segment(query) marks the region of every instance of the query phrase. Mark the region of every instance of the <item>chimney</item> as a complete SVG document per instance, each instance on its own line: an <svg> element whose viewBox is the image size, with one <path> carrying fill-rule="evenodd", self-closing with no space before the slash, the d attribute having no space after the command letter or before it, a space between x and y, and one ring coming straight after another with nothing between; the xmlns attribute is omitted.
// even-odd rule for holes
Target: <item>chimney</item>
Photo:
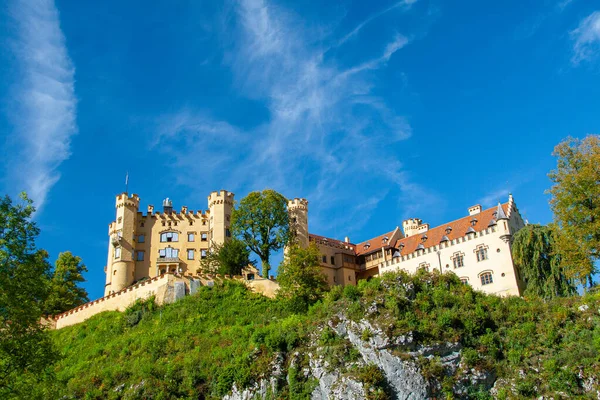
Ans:
<svg viewBox="0 0 600 400"><path fill-rule="evenodd" d="M478 204L473 206L468 209L469 215L475 215L480 213L482 209L481 205Z"/></svg>

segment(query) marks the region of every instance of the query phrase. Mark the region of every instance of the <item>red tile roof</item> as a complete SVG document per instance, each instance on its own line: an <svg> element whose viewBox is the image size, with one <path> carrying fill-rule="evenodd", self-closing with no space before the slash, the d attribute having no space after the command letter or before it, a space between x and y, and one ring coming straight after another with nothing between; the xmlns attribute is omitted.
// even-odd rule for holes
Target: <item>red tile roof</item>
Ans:
<svg viewBox="0 0 600 400"><path fill-rule="evenodd" d="M416 251L418 245L422 242L424 249L440 244L442 238L446 236L450 241L466 235L467 231L471 225L475 231L479 232L488 228L489 224L493 218L498 206L495 206L472 216L470 215L454 221L433 228L422 234L417 234L398 240L394 247L399 248L402 243L404 246L400 254L405 255ZM502 205L504 211L508 213L508 202ZM446 234L446 227L452 228L451 232ZM471 221L476 218L476 222L472 226ZM423 235L426 235L427 239L423 241Z"/></svg>
<svg viewBox="0 0 600 400"><path fill-rule="evenodd" d="M312 240L316 240L325 241L334 244L342 246L350 246L355 247L356 245L352 243L338 240L338 239L329 238L309 233L309 241Z"/></svg>
<svg viewBox="0 0 600 400"><path fill-rule="evenodd" d="M393 246L394 244L392 240L392 237L397 228L392 231L376 237L364 242L360 243L356 245L356 256L370 253L381 249L381 248ZM383 240L387 237L387 241Z"/></svg>

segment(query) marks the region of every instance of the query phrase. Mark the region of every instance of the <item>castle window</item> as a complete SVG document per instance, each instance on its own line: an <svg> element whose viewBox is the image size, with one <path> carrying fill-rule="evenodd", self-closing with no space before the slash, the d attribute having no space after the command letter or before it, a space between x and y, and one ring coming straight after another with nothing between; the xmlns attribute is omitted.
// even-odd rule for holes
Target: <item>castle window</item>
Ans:
<svg viewBox="0 0 600 400"><path fill-rule="evenodd" d="M491 272L485 272L481 274L480 275L481 284L483 285L487 285L493 283L493 277Z"/></svg>
<svg viewBox="0 0 600 400"><path fill-rule="evenodd" d="M201 251L201 259L205 259L207 256L207 250L203 249Z"/></svg>
<svg viewBox="0 0 600 400"><path fill-rule="evenodd" d="M207 233L202 233L201 236L201 241L207 241Z"/></svg>
<svg viewBox="0 0 600 400"><path fill-rule="evenodd" d="M138 236L138 243L144 243L145 241L145 235L142 234Z"/></svg>
<svg viewBox="0 0 600 400"><path fill-rule="evenodd" d="M226 221L229 222L230 220L230 215L226 215Z"/></svg>
<svg viewBox="0 0 600 400"><path fill-rule="evenodd" d="M206 225L206 220L202 220L202 225Z"/></svg>
<svg viewBox="0 0 600 400"><path fill-rule="evenodd" d="M119 225L122 221L122 217L118 217L117 222Z"/></svg>
<svg viewBox="0 0 600 400"><path fill-rule="evenodd" d="M461 277L460 279L462 284L468 285L469 279L465 277Z"/></svg>
<svg viewBox="0 0 600 400"><path fill-rule="evenodd" d="M330 259L332 265L335 265L335 257L333 256L331 256Z"/></svg>
<svg viewBox="0 0 600 400"><path fill-rule="evenodd" d="M195 252L193 249L188 249L187 252L187 259L190 260L194 260L194 256Z"/></svg>
<svg viewBox="0 0 600 400"><path fill-rule="evenodd" d="M160 235L160 242L178 242L178 233L174 232L165 232Z"/></svg>
<svg viewBox="0 0 600 400"><path fill-rule="evenodd" d="M231 233L229 228L226 228L225 235L227 237L231 237Z"/></svg>
<svg viewBox="0 0 600 400"><path fill-rule="evenodd" d="M428 272L429 272L429 266L431 266L427 263L420 263L418 269L419 270L423 269Z"/></svg>
<svg viewBox="0 0 600 400"><path fill-rule="evenodd" d="M139 261L144 261L144 251L137 251L136 254L136 260Z"/></svg>
<svg viewBox="0 0 600 400"><path fill-rule="evenodd" d="M328 262L327 261L326 255L322 255L322 262L324 263Z"/></svg>
<svg viewBox="0 0 600 400"><path fill-rule="evenodd" d="M194 242L195 240L195 234L193 233L188 233L188 242Z"/></svg>
<svg viewBox="0 0 600 400"><path fill-rule="evenodd" d="M140 222L140 227L142 227L143 228L145 224L144 222Z"/></svg>
<svg viewBox="0 0 600 400"><path fill-rule="evenodd" d="M159 250L159 257L162 258L177 258L178 256L179 251L180 250L169 247L167 247L167 248Z"/></svg>
<svg viewBox="0 0 600 400"><path fill-rule="evenodd" d="M452 258L454 267L455 269L457 268L464 267L464 255L460 253L455 253Z"/></svg>
<svg viewBox="0 0 600 400"><path fill-rule="evenodd" d="M476 252L477 261L480 262L488 259L488 255L487 248L483 246L478 246L475 252Z"/></svg>
<svg viewBox="0 0 600 400"><path fill-rule="evenodd" d="M121 247L116 247L114 250L114 258L117 259L121 257Z"/></svg>

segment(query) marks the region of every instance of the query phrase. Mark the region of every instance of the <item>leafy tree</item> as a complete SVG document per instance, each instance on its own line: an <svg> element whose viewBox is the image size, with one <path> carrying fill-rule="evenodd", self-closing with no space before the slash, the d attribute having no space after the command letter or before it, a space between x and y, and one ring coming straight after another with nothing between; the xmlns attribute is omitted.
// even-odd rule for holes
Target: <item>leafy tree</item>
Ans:
<svg viewBox="0 0 600 400"><path fill-rule="evenodd" d="M568 138L556 146L553 153L557 158L557 168L548 175L555 185L548 191L552 196L550 203L554 215L555 223L560 227L557 243L558 249L561 255L561 260L569 278L575 279L585 286L593 284L592 277L595 271L594 261L600 259L600 135L590 135L581 140L572 138Z"/></svg>
<svg viewBox="0 0 600 400"><path fill-rule="evenodd" d="M264 276L268 278L270 267L269 261L271 252L277 251L283 248L290 238L289 219L287 208L287 199L276 191L268 189L261 192L252 192L240 201L238 208L233 211L231 224L232 230L247 246L251 250L260 257Z"/></svg>
<svg viewBox="0 0 600 400"><path fill-rule="evenodd" d="M20 396L17 382L41 377L47 366L53 363L57 356L53 349L48 334L40 323L44 302L48 293L50 265L47 261L47 251L36 249L35 240L39 230L31 219L35 210L30 199L23 192L20 196L21 202L15 205L7 195L0 200L0 381L0 398Z"/></svg>
<svg viewBox="0 0 600 400"><path fill-rule="evenodd" d="M89 301L87 291L77 285L85 280L81 274L88 271L86 267L82 262L82 258L75 256L70 252L62 252L59 256L55 264L55 268L51 279L49 295L45 305L45 313L50 314L58 314L74 308Z"/></svg>
<svg viewBox="0 0 600 400"><path fill-rule="evenodd" d="M319 261L320 251L314 243L307 248L303 248L299 246L295 245L290 248L278 271L278 281L280 288L277 293L277 296L287 302L292 310L296 312L303 312L307 310L309 306L322 298L324 294L329 289L326 277L322 272Z"/></svg>
<svg viewBox="0 0 600 400"><path fill-rule="evenodd" d="M516 266L520 271L526 286L524 294L538 296L547 299L562 296L567 296L575 293L575 288L571 280L565 275L565 271L561 263L561 258L556 249L556 233L552 226L528 225L515 234L512 246L513 258Z"/></svg>
<svg viewBox="0 0 600 400"><path fill-rule="evenodd" d="M201 261L201 266L203 271L211 273L227 274L232 275L240 275L243 268L249 265L254 265L254 261L250 261L250 252L245 243L238 239L232 238L221 245L215 244L205 259Z"/></svg>

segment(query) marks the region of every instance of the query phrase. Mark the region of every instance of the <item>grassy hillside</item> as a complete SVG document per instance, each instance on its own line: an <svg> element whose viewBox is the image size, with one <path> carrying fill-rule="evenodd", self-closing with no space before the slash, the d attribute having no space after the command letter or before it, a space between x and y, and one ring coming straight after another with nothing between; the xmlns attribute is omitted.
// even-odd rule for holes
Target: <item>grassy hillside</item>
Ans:
<svg viewBox="0 0 600 400"><path fill-rule="evenodd" d="M252 293L239 284L231 283L211 288L207 287L175 304L157 307L150 301L138 304L125 313L109 312L100 314L81 324L53 332L53 337L64 357L54 368L55 378L29 389L30 397L53 398L118 399L122 398L185 399L222 398L233 386L246 387L272 375L273 363L279 354L285 374L278 381L278 398L308 398L316 380L299 372L309 363L309 353L324 357L330 367L371 387L372 398L388 398L385 379L376 367L358 362L359 354L331 328L341 317L356 321L367 320L389 339L411 334L415 345L437 343L456 343L462 347L460 373L471 369L490 372L497 377L495 398L536 398L540 396L597 398L591 387L597 388L600 374L600 296L591 295L547 302L517 298L504 299L475 292L452 275L424 274L412 277L404 274L393 274L361 283L358 287L336 288L306 315L292 315L277 302ZM438 357L413 357L407 347L399 344L391 349L396 356L412 359L431 383L432 394L440 398L453 398L459 371L449 371ZM489 388L472 387L467 398L490 398ZM374 334L365 328L361 336L366 342Z"/></svg>

